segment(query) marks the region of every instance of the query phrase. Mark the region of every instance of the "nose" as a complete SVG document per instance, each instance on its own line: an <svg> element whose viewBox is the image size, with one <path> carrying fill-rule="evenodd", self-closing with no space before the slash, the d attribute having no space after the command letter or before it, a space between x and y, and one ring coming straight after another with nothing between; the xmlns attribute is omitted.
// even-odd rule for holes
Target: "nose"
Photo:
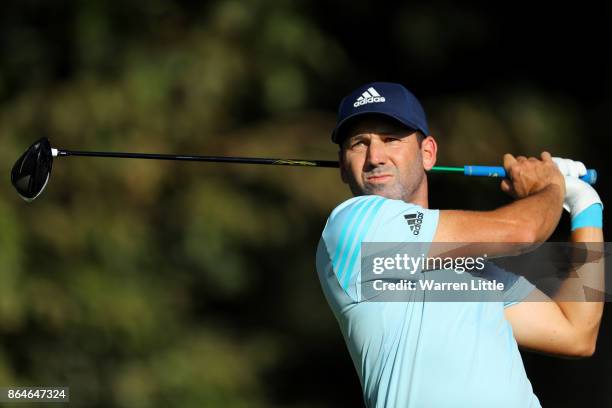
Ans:
<svg viewBox="0 0 612 408"><path fill-rule="evenodd" d="M385 147L385 143L377 138L371 140L371 142L368 147L366 161L367 167L374 168L386 164L388 158Z"/></svg>

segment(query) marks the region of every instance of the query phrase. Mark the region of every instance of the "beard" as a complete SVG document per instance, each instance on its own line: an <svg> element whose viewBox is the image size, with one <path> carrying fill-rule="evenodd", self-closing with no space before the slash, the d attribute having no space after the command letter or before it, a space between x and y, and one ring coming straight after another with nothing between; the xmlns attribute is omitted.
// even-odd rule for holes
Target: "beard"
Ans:
<svg viewBox="0 0 612 408"><path fill-rule="evenodd" d="M383 167L378 167L370 171L362 173L362 183L358 183L353 177L350 177L349 182L350 189L355 196L362 195L378 195L390 199L401 200L407 202L411 202L414 194L419 188L423 182L425 175L420 163L414 163L406 173L401 174L396 167L389 168ZM393 176L387 183L369 183L366 178L383 174L389 174Z"/></svg>

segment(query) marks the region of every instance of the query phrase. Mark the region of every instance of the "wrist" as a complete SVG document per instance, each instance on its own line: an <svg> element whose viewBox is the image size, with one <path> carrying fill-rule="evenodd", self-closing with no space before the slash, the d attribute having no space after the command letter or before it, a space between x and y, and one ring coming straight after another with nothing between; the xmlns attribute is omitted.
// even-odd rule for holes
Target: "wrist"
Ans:
<svg viewBox="0 0 612 408"><path fill-rule="evenodd" d="M566 194L564 202L564 208L571 213L572 220L588 208L595 204L599 204L603 210L603 204L598 194L592 186L577 178L569 176L565 176L566 188ZM591 211L595 211L592 208Z"/></svg>
<svg viewBox="0 0 612 408"><path fill-rule="evenodd" d="M562 206L564 202L564 198L566 193L565 184L554 183L550 183L545 187L541 190L545 191L548 196L548 199L551 205L557 206Z"/></svg>
<svg viewBox="0 0 612 408"><path fill-rule="evenodd" d="M582 211L571 218L571 230L573 231L579 228L591 227L596 228L603 228L603 207L601 203L596 203L591 205L587 208Z"/></svg>

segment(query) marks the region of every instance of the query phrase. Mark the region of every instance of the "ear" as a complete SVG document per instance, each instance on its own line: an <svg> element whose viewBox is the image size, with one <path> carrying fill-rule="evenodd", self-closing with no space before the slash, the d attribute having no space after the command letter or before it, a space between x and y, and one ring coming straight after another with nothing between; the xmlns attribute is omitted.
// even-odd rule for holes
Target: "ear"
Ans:
<svg viewBox="0 0 612 408"><path fill-rule="evenodd" d="M341 179L343 183L348 184L348 180L347 173L345 168L345 164L342 147L340 148L338 152L339 167Z"/></svg>
<svg viewBox="0 0 612 408"><path fill-rule="evenodd" d="M437 158L437 143L432 136L428 136L424 138L421 144L421 151L424 170L429 171L435 165Z"/></svg>

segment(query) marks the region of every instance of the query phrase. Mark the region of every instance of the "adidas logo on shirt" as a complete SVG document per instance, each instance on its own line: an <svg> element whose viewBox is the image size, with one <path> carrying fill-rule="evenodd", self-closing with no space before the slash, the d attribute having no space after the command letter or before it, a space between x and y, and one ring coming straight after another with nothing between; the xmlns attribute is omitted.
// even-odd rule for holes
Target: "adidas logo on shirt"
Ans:
<svg viewBox="0 0 612 408"><path fill-rule="evenodd" d="M358 107L366 104L371 103L385 102L385 98L378 93L372 86L368 90L362 93L362 96L358 97L353 106Z"/></svg>
<svg viewBox="0 0 612 408"><path fill-rule="evenodd" d="M422 223L423 223L423 213L417 211L416 213L403 215L406 220L408 224L410 229L413 233L413 235L419 235Z"/></svg>

